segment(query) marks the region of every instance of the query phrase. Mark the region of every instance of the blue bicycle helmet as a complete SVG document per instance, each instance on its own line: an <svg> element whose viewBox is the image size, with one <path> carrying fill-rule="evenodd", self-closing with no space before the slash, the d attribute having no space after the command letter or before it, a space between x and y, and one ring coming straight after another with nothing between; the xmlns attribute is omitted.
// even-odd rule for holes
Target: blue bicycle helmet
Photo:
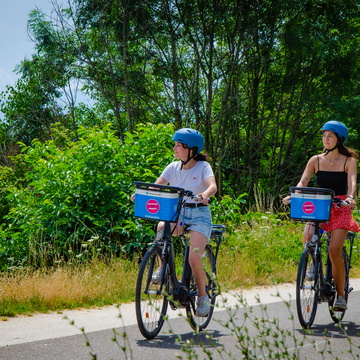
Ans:
<svg viewBox="0 0 360 360"><path fill-rule="evenodd" d="M347 139L348 135L348 130L346 126L342 123L338 121L329 121L325 123L321 129L321 133L322 132L326 130L334 132L338 137L340 139L342 138L344 144Z"/></svg>
<svg viewBox="0 0 360 360"><path fill-rule="evenodd" d="M172 139L174 141L176 141L182 143L186 145L192 150L195 146L197 149L196 153L200 153L203 150L204 146L204 138L202 134L198 131L190 128L183 128L176 131Z"/></svg>

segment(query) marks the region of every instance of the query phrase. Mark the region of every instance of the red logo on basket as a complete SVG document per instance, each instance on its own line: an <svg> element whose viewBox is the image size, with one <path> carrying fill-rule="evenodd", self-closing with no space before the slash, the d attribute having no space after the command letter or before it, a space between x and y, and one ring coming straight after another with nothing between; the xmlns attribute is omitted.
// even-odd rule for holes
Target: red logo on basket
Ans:
<svg viewBox="0 0 360 360"><path fill-rule="evenodd" d="M157 213L160 209L160 205L158 201L154 199L151 199L146 202L146 209L149 213L153 214Z"/></svg>
<svg viewBox="0 0 360 360"><path fill-rule="evenodd" d="M302 208L302 209L304 213L310 215L308 214L312 214L315 210L315 206L313 202L307 201L303 203Z"/></svg>

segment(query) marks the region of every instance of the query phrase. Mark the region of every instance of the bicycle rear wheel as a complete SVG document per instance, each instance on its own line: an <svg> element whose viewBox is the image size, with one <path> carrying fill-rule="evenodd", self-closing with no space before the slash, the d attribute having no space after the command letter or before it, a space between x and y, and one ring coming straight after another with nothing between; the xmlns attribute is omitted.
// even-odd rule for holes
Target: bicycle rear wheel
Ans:
<svg viewBox="0 0 360 360"><path fill-rule="evenodd" d="M347 303L348 302L349 286L349 259L345 247L343 247L341 256L342 256L344 264L345 270L345 288L344 297ZM345 314L346 310L340 310L336 311L332 309L336 301L336 297L335 293L332 299L332 300L328 302L329 309L330 315L333 321L336 323L340 322L343 318ZM332 278L331 284L334 288L335 286L334 281Z"/></svg>
<svg viewBox="0 0 360 360"><path fill-rule="evenodd" d="M195 310L198 297L198 290L193 276L191 276L190 283L189 287L190 291L191 300L189 304L186 308L187 315L190 324L193 329L198 332L204 330L208 325L212 317L214 309L216 298L218 294L218 289L215 278L215 259L210 246L207 244L203 255L203 259L204 269L206 273L206 291L210 299L210 309L208 315L204 317L200 317L196 316Z"/></svg>
<svg viewBox="0 0 360 360"><path fill-rule="evenodd" d="M310 328L314 321L317 309L319 295L316 282L319 280L319 275L315 273L318 269L318 264L316 264L314 256L309 249L305 249L300 258L298 266L298 270L296 284L296 303L298 318L302 327L306 329Z"/></svg>
<svg viewBox="0 0 360 360"><path fill-rule="evenodd" d="M139 271L136 286L136 298L135 302L136 310L136 314L138 326L141 333L145 338L150 339L155 338L162 328L167 310L168 304L168 300L166 294L166 285L163 278L161 281L155 281L152 278L157 269L162 266L162 251L160 246L152 246L146 253L142 261ZM167 281L166 275L165 280Z"/></svg>

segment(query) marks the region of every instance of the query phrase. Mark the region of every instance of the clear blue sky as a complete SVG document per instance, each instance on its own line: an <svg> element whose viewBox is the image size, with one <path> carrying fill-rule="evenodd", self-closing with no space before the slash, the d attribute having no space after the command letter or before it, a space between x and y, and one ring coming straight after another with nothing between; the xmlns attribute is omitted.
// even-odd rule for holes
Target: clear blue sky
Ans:
<svg viewBox="0 0 360 360"><path fill-rule="evenodd" d="M27 31L27 26L28 16L31 10L38 8L47 14L50 14L53 7L50 0L9 0L5 1L2 1L0 13L0 92L4 90L6 85L13 85L17 78L17 76L13 71L16 65L18 65L25 57L30 59L33 52L33 44L29 38ZM64 0L59 0L58 3L62 4Z"/></svg>
<svg viewBox="0 0 360 360"><path fill-rule="evenodd" d="M51 0L2 0L0 11L0 92L6 90L6 85L14 85L19 76L13 71L18 64L26 58L31 59L34 49L34 44L30 39L27 30L27 23L29 19L29 13L33 10L37 8L50 16L54 8ZM92 104L92 102L83 92L77 91L77 101ZM66 7L68 0L54 0L61 7ZM4 118L0 111L0 121Z"/></svg>

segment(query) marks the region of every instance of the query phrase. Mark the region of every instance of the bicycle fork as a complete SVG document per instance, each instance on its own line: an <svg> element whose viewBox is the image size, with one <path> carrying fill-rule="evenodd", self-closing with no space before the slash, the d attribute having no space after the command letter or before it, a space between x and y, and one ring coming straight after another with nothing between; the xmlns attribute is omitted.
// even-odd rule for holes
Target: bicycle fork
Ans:
<svg viewBox="0 0 360 360"><path fill-rule="evenodd" d="M318 242L318 235L314 234L309 242L307 242L306 246L309 253L312 254L312 258L314 269L314 283L315 287L318 282L318 277L321 272L322 272L321 259L320 255L321 253Z"/></svg>
<svg viewBox="0 0 360 360"><path fill-rule="evenodd" d="M171 308L175 310L180 307L187 307L189 300L189 293L188 289L184 284L185 279L190 277L191 273L191 269L187 269L189 266L186 260L188 255L189 248L187 246L186 250L184 262L183 277L182 282L178 280L176 275L175 260L174 250L172 244L171 239L164 237L164 244L162 252L163 265L162 267L161 278L162 280L161 285L160 292L167 296L169 300Z"/></svg>
<svg viewBox="0 0 360 360"><path fill-rule="evenodd" d="M329 255L329 248L327 248L326 265L326 270L324 279L320 294L320 300L323 301L328 302L332 301L336 293L336 289L332 283L331 278L332 280L332 266Z"/></svg>

